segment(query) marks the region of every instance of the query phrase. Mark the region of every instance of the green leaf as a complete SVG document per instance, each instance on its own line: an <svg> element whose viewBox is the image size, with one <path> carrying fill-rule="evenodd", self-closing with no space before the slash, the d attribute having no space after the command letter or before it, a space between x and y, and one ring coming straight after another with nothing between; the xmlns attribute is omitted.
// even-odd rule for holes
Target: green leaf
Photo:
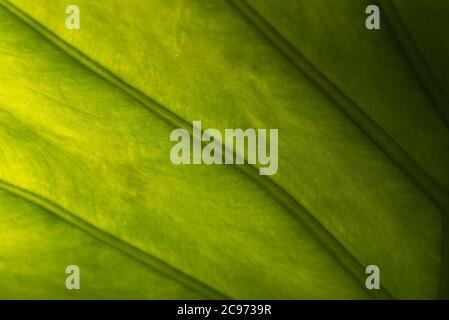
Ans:
<svg viewBox="0 0 449 320"><path fill-rule="evenodd" d="M65 26L67 0L0 1L0 16L0 210L0 298L210 298L365 299L372 298L423 299L449 296L448 263L449 158L447 42L445 15L449 6L443 0L379 2L382 7L382 30L368 31L365 27L367 1L339 0L165 1L75 1L81 11L81 30L68 30ZM273 176L260 176L252 165L217 166L197 165L176 166L170 162L170 132L177 127L190 128L193 120L201 120L204 128L279 128L279 172ZM81 290L70 291L65 288L65 266L77 264L81 271ZM365 266L378 265L381 271L381 291L365 289Z"/></svg>

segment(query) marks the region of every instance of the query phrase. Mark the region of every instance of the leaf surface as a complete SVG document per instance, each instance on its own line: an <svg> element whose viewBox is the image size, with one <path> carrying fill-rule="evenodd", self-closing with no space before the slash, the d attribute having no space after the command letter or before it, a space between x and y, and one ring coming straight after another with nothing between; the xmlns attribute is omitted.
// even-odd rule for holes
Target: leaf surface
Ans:
<svg viewBox="0 0 449 320"><path fill-rule="evenodd" d="M100 2L78 1L82 17L81 31L71 31L64 28L66 1L16 1L1 1L0 88L0 118L2 209L2 248L0 296L8 297L19 294L10 288L18 287L32 297L70 296L61 281L58 288L56 271L69 264L86 265L86 286L76 294L89 299L107 291L108 297L206 298L211 297L252 298L388 298L433 298L444 291L443 217L447 214L447 190L449 186L449 129L403 52L392 28L384 24L380 31L368 32L364 27L366 1L339 1L230 1L109 1L107 6ZM259 177L250 166L175 166L169 161L171 129L188 126L193 120L201 120L204 128L279 128L279 173L271 177ZM364 266L372 264L380 265L383 290L374 293L364 290ZM429 57L430 50L422 49L443 90L447 89L442 71L445 60ZM45 261L38 274L14 267L25 254L32 261ZM418 22L409 29L419 48L426 46L425 35L416 31ZM53 241L30 241L46 231L55 233ZM407 18L411 13L398 1L398 11ZM434 10L445 3L436 1L426 9ZM434 42L444 43L445 35L439 34ZM414 1L409 7L420 8L422 1ZM45 250L49 258L41 260L39 252ZM117 265L127 276L117 274ZM6 271L17 268L17 275Z"/></svg>

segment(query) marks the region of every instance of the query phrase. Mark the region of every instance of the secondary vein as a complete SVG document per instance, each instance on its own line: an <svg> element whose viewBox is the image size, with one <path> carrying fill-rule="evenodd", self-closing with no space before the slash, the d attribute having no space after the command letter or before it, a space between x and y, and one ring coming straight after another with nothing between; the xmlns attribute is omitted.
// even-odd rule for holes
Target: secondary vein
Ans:
<svg viewBox="0 0 449 320"><path fill-rule="evenodd" d="M15 196L32 204L57 217L67 223L79 229L105 244L133 258L146 266L153 269L167 277L171 278L192 290L206 297L213 299L231 299L224 294L216 290L204 283L186 274L163 261L120 239L104 231L84 220L57 204L41 196L0 179L0 189L4 190Z"/></svg>

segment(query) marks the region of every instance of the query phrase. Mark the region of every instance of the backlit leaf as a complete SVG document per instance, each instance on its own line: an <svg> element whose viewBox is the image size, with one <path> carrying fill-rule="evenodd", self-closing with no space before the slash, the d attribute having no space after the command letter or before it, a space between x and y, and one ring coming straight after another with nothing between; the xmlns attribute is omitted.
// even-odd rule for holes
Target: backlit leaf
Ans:
<svg viewBox="0 0 449 320"><path fill-rule="evenodd" d="M449 137L447 93L449 82L447 19L449 4L444 0L381 1L381 30L365 29L365 8L372 2L363 0L247 0L138 0L132 1L0 0L0 298L201 298L367 299L372 298L423 299L449 296L448 263ZM175 165L170 162L170 132L176 128L190 128L193 120L201 120L204 128L279 128L279 172L274 176L260 176L252 165ZM66 265L77 264L81 271L81 290L70 291L64 286ZM381 271L381 291L365 289L365 266L378 265ZM67 30L65 8L76 1L81 13L81 30Z"/></svg>

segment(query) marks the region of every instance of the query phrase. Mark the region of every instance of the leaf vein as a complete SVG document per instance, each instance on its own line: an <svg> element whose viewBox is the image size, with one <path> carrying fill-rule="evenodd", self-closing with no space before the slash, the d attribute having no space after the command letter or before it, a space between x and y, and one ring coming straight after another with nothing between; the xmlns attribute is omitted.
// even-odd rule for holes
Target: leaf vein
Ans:
<svg viewBox="0 0 449 320"><path fill-rule="evenodd" d="M64 208L50 200L0 179L0 189L5 191L40 208L72 226L86 233L109 247L119 251L136 260L146 266L180 283L186 287L204 296L214 299L230 299L229 297L206 284L181 271L152 255L104 231L93 225Z"/></svg>

